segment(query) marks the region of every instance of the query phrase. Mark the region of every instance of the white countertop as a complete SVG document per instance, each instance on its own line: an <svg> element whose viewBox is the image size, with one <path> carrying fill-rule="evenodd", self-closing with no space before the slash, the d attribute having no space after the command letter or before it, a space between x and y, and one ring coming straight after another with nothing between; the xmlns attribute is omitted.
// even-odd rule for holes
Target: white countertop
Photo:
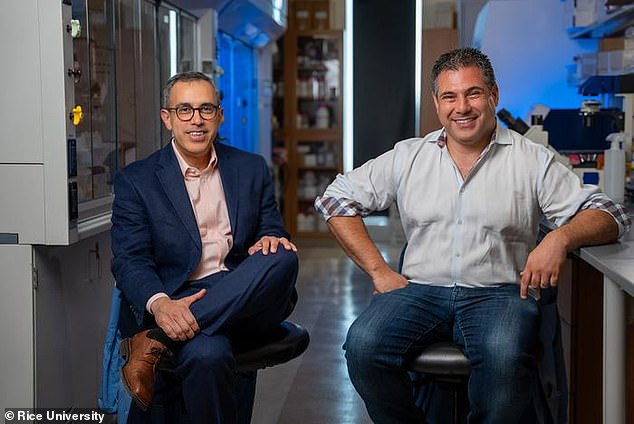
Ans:
<svg viewBox="0 0 634 424"><path fill-rule="evenodd" d="M604 274L608 278L620 287L630 295L634 297L634 229L627 234L618 242L606 245L580 248L576 255ZM630 215L634 211L630 206Z"/></svg>
<svg viewBox="0 0 634 424"><path fill-rule="evenodd" d="M631 239L612 244L599 246L582 248L578 254L579 257L604 274L605 276L618 285L630 295L634 297L634 240Z"/></svg>

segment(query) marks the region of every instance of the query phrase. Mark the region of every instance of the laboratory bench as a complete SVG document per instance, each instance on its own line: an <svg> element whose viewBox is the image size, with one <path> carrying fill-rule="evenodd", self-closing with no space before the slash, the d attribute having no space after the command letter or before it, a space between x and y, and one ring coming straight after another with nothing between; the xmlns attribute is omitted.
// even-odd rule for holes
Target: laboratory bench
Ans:
<svg viewBox="0 0 634 424"><path fill-rule="evenodd" d="M582 248L570 255L566 268L560 280L558 303L561 320L563 342L569 381L569 422L573 424L586 423L634 423L634 233L630 232L617 242L612 244ZM630 203L629 208L631 215L633 209Z"/></svg>

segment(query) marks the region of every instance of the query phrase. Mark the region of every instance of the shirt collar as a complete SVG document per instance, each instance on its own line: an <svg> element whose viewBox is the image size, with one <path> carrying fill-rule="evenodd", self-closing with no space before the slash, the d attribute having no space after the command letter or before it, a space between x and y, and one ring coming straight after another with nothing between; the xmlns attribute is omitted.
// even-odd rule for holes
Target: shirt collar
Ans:
<svg viewBox="0 0 634 424"><path fill-rule="evenodd" d="M491 139L488 147L493 144L512 144L512 140L508 133L509 132L499 125L496 119L496 127L491 136ZM446 129L443 127L441 131L439 132L437 137L430 138L427 142L433 143L437 144L440 148L444 148L446 145L447 136L446 133Z"/></svg>
<svg viewBox="0 0 634 424"><path fill-rule="evenodd" d="M196 168L189 165L182 156L176 147L173 137L171 143L176 156L181 172L185 178L188 173L189 169L189 175L195 175L197 176L213 172L217 165L217 156L214 148L211 151L211 155L210 160L208 164L204 169L200 170Z"/></svg>

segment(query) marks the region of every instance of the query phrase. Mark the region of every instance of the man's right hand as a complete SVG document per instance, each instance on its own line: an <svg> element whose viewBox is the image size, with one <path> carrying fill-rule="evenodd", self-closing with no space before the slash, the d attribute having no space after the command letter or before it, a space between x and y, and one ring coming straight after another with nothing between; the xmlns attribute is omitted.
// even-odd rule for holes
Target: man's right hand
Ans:
<svg viewBox="0 0 634 424"><path fill-rule="evenodd" d="M179 341L185 341L194 337L200 330L197 322L190 309L190 305L204 297L206 293L206 289L203 289L190 296L175 300L165 297L158 298L151 304L151 310L158 325L172 340Z"/></svg>
<svg viewBox="0 0 634 424"><path fill-rule="evenodd" d="M381 293L385 293L402 288L408 285L409 282L403 275L396 272L391 269L381 272L379 275L373 276L373 281L375 289L374 294Z"/></svg>

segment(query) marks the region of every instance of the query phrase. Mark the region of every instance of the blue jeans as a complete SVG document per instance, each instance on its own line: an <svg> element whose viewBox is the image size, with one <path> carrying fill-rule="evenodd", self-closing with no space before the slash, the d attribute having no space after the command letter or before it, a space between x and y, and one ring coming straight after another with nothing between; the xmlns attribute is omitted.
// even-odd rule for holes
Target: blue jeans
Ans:
<svg viewBox="0 0 634 424"><path fill-rule="evenodd" d="M532 404L531 388L535 381L537 364L535 356L539 342L540 307L537 300L519 298L519 285L511 284L487 288L440 287L412 283L404 288L375 296L368 307L355 321L349 330L345 346L349 374L353 384L365 402L369 415L375 423L420 423L424 421L423 413L415 406L412 384L407 372L408 362L430 344L441 341L453 341L462 347L472 366L468 387L470 412L468 418L469 423L515 423Z"/></svg>

